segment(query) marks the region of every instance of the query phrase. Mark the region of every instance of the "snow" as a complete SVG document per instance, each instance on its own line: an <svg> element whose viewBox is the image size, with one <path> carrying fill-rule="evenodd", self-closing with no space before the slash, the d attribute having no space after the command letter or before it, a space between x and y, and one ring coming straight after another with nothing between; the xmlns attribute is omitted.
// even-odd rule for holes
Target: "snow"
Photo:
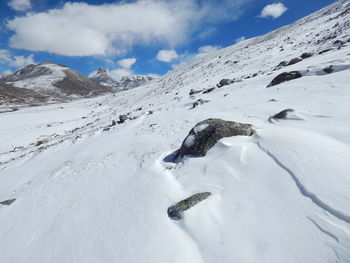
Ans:
<svg viewBox="0 0 350 263"><path fill-rule="evenodd" d="M69 70L67 69L69 68L50 63L46 63L41 65L41 67L45 67L50 69L53 72L50 74L42 75L35 77L17 81L13 82L8 82L11 84L15 86L15 87L22 88L30 89L36 91L52 91L59 92L59 91L53 84L64 79L66 75L63 70Z"/></svg>
<svg viewBox="0 0 350 263"><path fill-rule="evenodd" d="M199 125L193 128L195 129L193 130L195 134L196 134L202 131L208 127L210 125L208 124L203 124Z"/></svg>
<svg viewBox="0 0 350 263"><path fill-rule="evenodd" d="M343 23L348 18L341 16L327 23L328 16L335 17L343 10L338 10L339 2L332 7L269 35L245 41L202 58L194 64L180 68L149 84L112 95L60 104L23 108L17 111L0 114L0 201L17 198L11 206L0 206L0 262L78 262L192 262L260 262L264 263L327 262L350 263L350 166L346 163L350 158L350 67L350 45L308 58L294 65L273 71L280 61L299 56L304 52L324 49L335 40L318 44L307 42L319 32L321 39L336 22ZM256 132L252 137L240 136L222 139L202 158L186 158L180 163L164 162L165 157L176 151L195 124L210 117L253 124ZM166 215L168 207L193 194L210 191L212 196L185 212L182 221L173 221ZM317 71L334 64L335 72L330 74L312 74L266 89L273 78L284 71L313 69ZM243 80L205 94L188 95L190 90L215 86L223 78L238 78ZM269 123L268 117L288 108L296 109L287 119ZM109 127L121 114L129 113L136 118L125 123ZM193 109L188 107L199 98L210 101ZM348 27L340 34L339 39L346 39L350 34ZM294 37L294 44L282 41L289 36ZM256 77L245 79L244 76L260 72ZM282 42L285 51L278 52ZM235 65L225 62L239 60Z"/></svg>

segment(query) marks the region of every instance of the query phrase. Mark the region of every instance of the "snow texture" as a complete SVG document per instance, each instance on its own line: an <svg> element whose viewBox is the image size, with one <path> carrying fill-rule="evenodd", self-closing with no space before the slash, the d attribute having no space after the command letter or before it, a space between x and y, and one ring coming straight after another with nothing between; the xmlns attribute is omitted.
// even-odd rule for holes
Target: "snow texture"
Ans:
<svg viewBox="0 0 350 263"><path fill-rule="evenodd" d="M108 95L61 104L22 108L17 111L0 113L0 202L17 198L11 205L0 206L0 263L21 262L79 263L112 262L180 262L185 263L220 262L301 263L350 262L350 134L350 66L349 1L339 1L293 24L257 38L249 39L201 58L195 63L178 69L148 84L112 95ZM185 158L179 163L165 162L166 157L178 149L182 141L195 124L210 117L253 124L256 132L252 137L240 136L221 139L203 158ZM189 196L201 192L212 192L211 197L188 210L180 221L173 221L167 215L167 208ZM266 88L273 78L282 72L295 70L303 72L303 77ZM197 90L214 86L222 79L236 79L243 80L205 94L188 95L191 89ZM291 66L275 69L279 63L299 56L306 51L316 54ZM289 118L270 123L268 117L289 107L296 110ZM111 127L112 121L127 113L135 119ZM188 108L199 98L211 101L193 109ZM317 74L330 65L335 69L331 74ZM345 43L339 48L332 45L337 39Z"/></svg>

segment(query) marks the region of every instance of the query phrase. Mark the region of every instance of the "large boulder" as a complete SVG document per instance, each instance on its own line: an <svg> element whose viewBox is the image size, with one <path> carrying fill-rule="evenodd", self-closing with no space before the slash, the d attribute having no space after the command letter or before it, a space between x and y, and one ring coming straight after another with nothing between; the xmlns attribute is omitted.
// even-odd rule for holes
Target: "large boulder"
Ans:
<svg viewBox="0 0 350 263"><path fill-rule="evenodd" d="M272 80L270 84L266 87L269 87L277 85L281 83L295 79L303 77L302 76L302 74L300 72L296 71L292 71L290 72L284 72L280 74Z"/></svg>
<svg viewBox="0 0 350 263"><path fill-rule="evenodd" d="M186 155L205 156L208 150L214 146L217 142L219 140L225 137L237 136L238 135L251 136L254 132L253 128L251 124L245 124L231 121L227 121L220 119L207 119L196 124L194 128L192 128L188 135L183 142L180 149L178 153L178 157L182 157Z"/></svg>
<svg viewBox="0 0 350 263"><path fill-rule="evenodd" d="M169 217L174 220L180 220L182 217L182 212L186 211L187 210L197 204L203 200L208 198L211 194L210 192L205 192L201 193L198 193L191 196L187 198L168 208L167 212Z"/></svg>

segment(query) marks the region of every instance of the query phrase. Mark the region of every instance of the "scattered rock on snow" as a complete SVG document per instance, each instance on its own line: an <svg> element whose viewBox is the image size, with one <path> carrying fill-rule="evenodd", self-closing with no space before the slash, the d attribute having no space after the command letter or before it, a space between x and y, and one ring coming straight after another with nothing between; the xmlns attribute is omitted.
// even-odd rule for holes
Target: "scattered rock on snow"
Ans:
<svg viewBox="0 0 350 263"><path fill-rule="evenodd" d="M304 59L300 58L294 58L290 60L287 64L287 66L289 66L300 62Z"/></svg>
<svg viewBox="0 0 350 263"><path fill-rule="evenodd" d="M237 136L238 135L251 136L254 132L253 128L251 124L245 124L231 121L227 121L220 119L207 119L196 124L194 128L192 128L188 135L183 142L178 152L177 157L182 157L186 155L205 156L208 150L214 146L217 142L219 140L225 137Z"/></svg>
<svg viewBox="0 0 350 263"><path fill-rule="evenodd" d="M234 84L234 80L232 79L222 79L217 85L218 88L228 85L232 84L233 82Z"/></svg>
<svg viewBox="0 0 350 263"><path fill-rule="evenodd" d="M204 192L202 193L198 193L191 196L187 198L168 208L167 212L169 217L174 220L180 220L182 217L182 212L189 209L203 200L207 199L211 194L210 192Z"/></svg>
<svg viewBox="0 0 350 263"><path fill-rule="evenodd" d="M127 115L120 115L119 117L119 121L116 122L119 124L123 123L128 120L132 120L133 118L131 116Z"/></svg>
<svg viewBox="0 0 350 263"><path fill-rule="evenodd" d="M11 199L3 201L0 202L1 205L5 205L9 206L10 205L15 201L16 201L15 197L14 199Z"/></svg>
<svg viewBox="0 0 350 263"><path fill-rule="evenodd" d="M301 57L303 59L305 59L313 56L315 54L312 53L306 52L302 54Z"/></svg>
<svg viewBox="0 0 350 263"><path fill-rule="evenodd" d="M320 55L324 53L328 52L332 50L330 47L329 49L327 49L323 50L318 53Z"/></svg>
<svg viewBox="0 0 350 263"><path fill-rule="evenodd" d="M214 89L215 91L215 87L213 87L208 89L207 89L203 91L203 94L209 93L213 91Z"/></svg>
<svg viewBox="0 0 350 263"><path fill-rule="evenodd" d="M191 89L189 93L189 95L193 95L204 91L203 89L201 90L197 90Z"/></svg>
<svg viewBox="0 0 350 263"><path fill-rule="evenodd" d="M269 87L277 85L286 81L289 81L294 79L301 78L302 76L300 72L296 71L292 71L290 72L284 72L280 74L271 81L271 83L266 87Z"/></svg>
<svg viewBox="0 0 350 263"><path fill-rule="evenodd" d="M289 108L284 110L283 110L280 112L270 117L269 120L274 119L285 119L287 117L288 113L296 111L293 109Z"/></svg>
<svg viewBox="0 0 350 263"><path fill-rule="evenodd" d="M209 102L209 100L198 99L198 100L194 102L192 108L189 109L197 108L196 107L205 103Z"/></svg>
<svg viewBox="0 0 350 263"><path fill-rule="evenodd" d="M328 74L332 73L334 70L332 65L329 66L323 69L324 72Z"/></svg>

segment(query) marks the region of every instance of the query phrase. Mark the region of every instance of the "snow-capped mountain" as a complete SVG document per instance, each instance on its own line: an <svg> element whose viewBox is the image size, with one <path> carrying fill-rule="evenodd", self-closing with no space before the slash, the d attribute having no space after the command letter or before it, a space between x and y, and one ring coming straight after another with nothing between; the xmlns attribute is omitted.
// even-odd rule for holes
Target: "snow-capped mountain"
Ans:
<svg viewBox="0 0 350 263"><path fill-rule="evenodd" d="M108 74L107 70L103 68L99 68L97 72L88 77L97 83L98 83L105 86L116 88L120 86L119 82L118 82L110 76Z"/></svg>
<svg viewBox="0 0 350 263"><path fill-rule="evenodd" d="M149 76L133 75L135 76L127 77L128 76L123 77L120 81L120 86L126 89L134 88L139 86L144 85L153 80L153 78Z"/></svg>
<svg viewBox="0 0 350 263"><path fill-rule="evenodd" d="M350 169L348 163L350 156L350 28L349 24L350 0L342 0L292 24L263 36L247 40L208 55L189 65L179 68L148 84L118 93L61 104L31 107L0 114L0 261L5 263L14 262L86 263L105 262L171 262L178 263L226 262L269 263L350 262ZM212 118L251 124L254 131L252 136L234 136L221 139L203 157L175 159L182 143L190 147L195 141L191 135L207 130L206 124L194 127L198 122ZM189 202L180 202L194 196L207 198L183 213L179 221L168 218L169 210L180 203L187 207Z"/></svg>
<svg viewBox="0 0 350 263"><path fill-rule="evenodd" d="M154 79L152 77L148 76L135 75L130 77L126 76L122 77L122 78L119 82L111 77L108 73L106 69L102 68L99 68L97 72L90 75L89 78L102 85L116 89L123 90L138 87L142 85L144 85Z"/></svg>
<svg viewBox="0 0 350 263"><path fill-rule="evenodd" d="M25 67L24 68L2 78L3 81L16 87L31 90L38 93L64 98L70 96L92 96L111 91L111 89L98 84L95 82L85 77L81 74L65 66L48 62L36 64L37 65L32 64Z"/></svg>

